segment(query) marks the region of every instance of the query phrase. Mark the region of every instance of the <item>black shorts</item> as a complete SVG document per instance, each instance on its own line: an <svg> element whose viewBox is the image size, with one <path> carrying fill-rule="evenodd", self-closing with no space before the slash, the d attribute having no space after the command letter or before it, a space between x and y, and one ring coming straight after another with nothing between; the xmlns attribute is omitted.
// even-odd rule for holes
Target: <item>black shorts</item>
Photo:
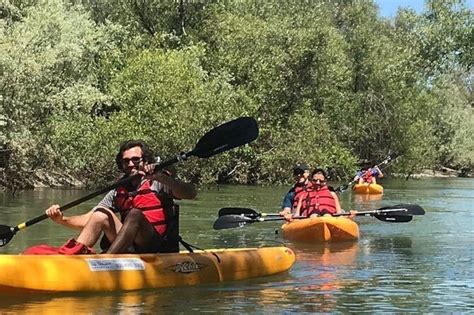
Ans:
<svg viewBox="0 0 474 315"><path fill-rule="evenodd" d="M135 244L129 249L128 253L136 253L140 254L145 253L151 253L168 252L164 250L165 246L165 242L162 236L155 230L154 235L153 233L152 240L145 246L140 246ZM111 244L105 234L104 234L102 238L100 243L100 247L104 253L107 251Z"/></svg>
<svg viewBox="0 0 474 315"><path fill-rule="evenodd" d="M136 244L133 245L134 252L137 253L157 253L162 252L162 250L165 244L165 242L162 236L155 230L153 234L152 239L146 246L140 246Z"/></svg>

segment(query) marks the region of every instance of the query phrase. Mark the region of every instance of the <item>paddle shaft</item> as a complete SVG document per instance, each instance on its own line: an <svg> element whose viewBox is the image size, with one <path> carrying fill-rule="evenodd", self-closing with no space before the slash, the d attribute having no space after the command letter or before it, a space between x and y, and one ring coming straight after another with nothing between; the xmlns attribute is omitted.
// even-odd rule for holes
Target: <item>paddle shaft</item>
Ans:
<svg viewBox="0 0 474 315"><path fill-rule="evenodd" d="M400 208L398 209L388 209L380 210L360 211L356 211L355 214L357 216L368 215L381 214L395 212L407 212L408 210L404 208ZM280 216L278 213L262 213L257 217L273 217ZM334 214L331 216L349 216L352 214L349 212L343 212L345 213L340 213ZM308 217L301 216L299 217L295 217L296 219L301 218L306 218Z"/></svg>
<svg viewBox="0 0 474 315"><path fill-rule="evenodd" d="M231 213L229 210L227 214L244 215L248 217L280 217L281 215L277 213L260 213L252 209L248 208L226 208L224 209L235 210ZM408 212L407 215L411 215L407 208L393 208L391 209L380 209L364 211L356 211L355 214L356 216L380 214L395 212ZM352 214L349 212L345 212L343 213L335 214L332 216L349 216ZM226 214L223 214L219 216L226 215Z"/></svg>
<svg viewBox="0 0 474 315"><path fill-rule="evenodd" d="M276 221L287 220L283 217L272 217L266 218L258 217L260 218L255 218L256 221L254 222L263 222L272 221ZM293 219L305 219L308 217L302 216L298 216L296 217L291 218Z"/></svg>
<svg viewBox="0 0 474 315"><path fill-rule="evenodd" d="M356 216L369 215L375 215L388 213L395 212L408 212L408 209L404 208L401 208L397 209L388 209L378 210L360 211L356 211L355 214ZM343 213L335 214L332 216L349 216L352 214L349 212L345 212Z"/></svg>
<svg viewBox="0 0 474 315"><path fill-rule="evenodd" d="M382 210L364 211L356 212L355 214L356 216L381 214L395 212L405 212L409 210L405 209L388 209L386 210ZM266 214L269 218L258 217L254 219L261 222L266 221L274 221L285 220L285 218L283 217L275 217L280 215L278 214ZM348 213L338 213L340 214L337 214L331 215L335 217L342 216L349 216L352 214ZM310 217L302 216L298 216L296 217L291 218L294 219L306 219Z"/></svg>

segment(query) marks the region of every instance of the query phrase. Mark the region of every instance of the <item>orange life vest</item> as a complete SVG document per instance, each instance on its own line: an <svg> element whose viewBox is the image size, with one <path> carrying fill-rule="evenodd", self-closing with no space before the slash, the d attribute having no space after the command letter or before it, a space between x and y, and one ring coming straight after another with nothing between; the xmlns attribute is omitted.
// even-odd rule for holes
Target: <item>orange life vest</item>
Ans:
<svg viewBox="0 0 474 315"><path fill-rule="evenodd" d="M301 215L308 217L313 214L323 215L327 213L332 214L330 215L337 213L335 199L326 185L317 190L314 186L312 188L304 190L303 189L296 193L294 203L297 206L299 200L303 197L302 204L300 210Z"/></svg>

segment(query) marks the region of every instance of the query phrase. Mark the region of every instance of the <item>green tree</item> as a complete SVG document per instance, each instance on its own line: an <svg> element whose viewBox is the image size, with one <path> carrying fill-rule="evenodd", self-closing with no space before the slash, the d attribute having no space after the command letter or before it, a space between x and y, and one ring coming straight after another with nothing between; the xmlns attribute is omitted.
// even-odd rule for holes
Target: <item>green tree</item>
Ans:
<svg viewBox="0 0 474 315"><path fill-rule="evenodd" d="M62 154L49 150L47 139L48 134L44 128L51 115L75 111L91 114L94 110L94 106L108 101L108 97L99 88L98 69L101 65L97 61L115 47L115 34L120 32L120 28L111 25L107 27L97 26L89 19L88 13L79 6L70 6L61 1L47 1L21 10L23 16L12 23L2 23L0 35L0 49L2 53L0 59L0 68L2 72L0 83L2 93L3 113L8 123L6 138L12 153L10 167L25 184L32 184L35 179L33 170L40 166L50 166L56 155Z"/></svg>
<svg viewBox="0 0 474 315"><path fill-rule="evenodd" d="M181 151L191 149L203 132L226 121L242 115L253 116L254 112L253 104L241 93L235 90L227 82L229 78L222 74L209 74L200 67L200 59L203 55L203 49L199 47L191 47L180 51L146 50L127 61L127 66L111 81L111 95L120 106L119 111L110 115L107 119L100 117L89 119L84 114L75 115L71 123L71 117L57 116L53 123L53 146L59 148L64 152L69 152L64 157L64 165L75 165L75 171L82 177L98 178L92 174L99 172L104 175L103 179L110 180L113 168L111 164L106 165L94 161L111 161L120 142L130 139L144 139L163 158ZM228 154L224 154L213 160L215 164L220 164L219 169L212 170L204 161L191 161L182 166L184 177L205 181L214 180L217 172L232 169L245 153L245 149ZM101 170L106 169L110 175L103 174ZM82 152L81 156L76 156L75 152Z"/></svg>

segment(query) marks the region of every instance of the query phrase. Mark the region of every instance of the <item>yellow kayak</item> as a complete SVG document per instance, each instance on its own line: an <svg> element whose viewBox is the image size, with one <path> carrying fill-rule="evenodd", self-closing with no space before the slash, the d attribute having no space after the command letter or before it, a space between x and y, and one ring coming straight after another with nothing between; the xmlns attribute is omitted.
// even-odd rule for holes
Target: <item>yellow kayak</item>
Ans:
<svg viewBox="0 0 474 315"><path fill-rule="evenodd" d="M267 247L265 248L221 249L198 251L193 253L145 254L140 255L128 254L113 255L109 254L68 256L60 255L0 255L0 293L17 292L70 292L93 291L121 291L194 285L247 279L271 275L286 271L295 263L295 255L291 249L284 247Z"/></svg>
<svg viewBox="0 0 474 315"><path fill-rule="evenodd" d="M296 220L286 223L282 226L283 236L287 239L296 241L315 242L328 242L357 240L359 237L359 228L356 222L346 217L341 217L323 216L321 217L315 217L304 219Z"/></svg>
<svg viewBox="0 0 474 315"><path fill-rule="evenodd" d="M361 184L355 184L352 189L356 194L382 194L383 192L383 188L381 185L377 184L374 184L365 183Z"/></svg>

